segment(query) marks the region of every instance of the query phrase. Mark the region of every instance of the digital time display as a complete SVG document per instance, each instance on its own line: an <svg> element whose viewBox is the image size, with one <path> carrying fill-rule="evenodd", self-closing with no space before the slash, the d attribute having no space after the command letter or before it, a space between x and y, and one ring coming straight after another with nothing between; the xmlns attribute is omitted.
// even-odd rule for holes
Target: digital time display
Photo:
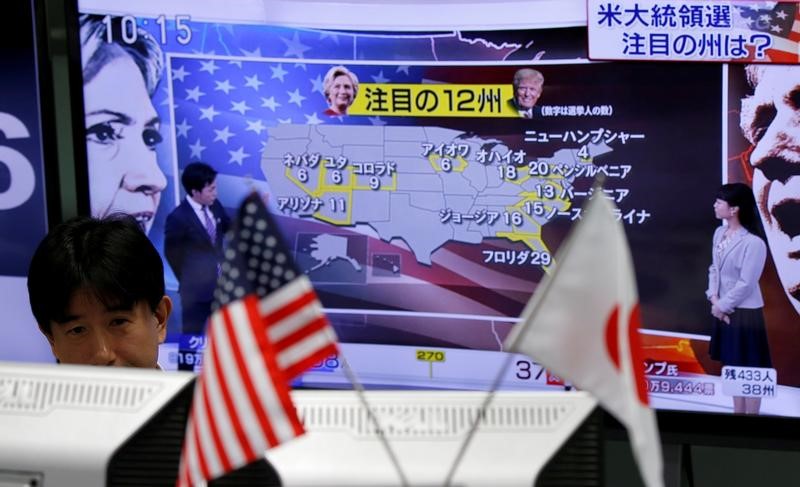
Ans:
<svg viewBox="0 0 800 487"><path fill-rule="evenodd" d="M174 18L176 42L181 45L186 45L190 43L192 39L192 30L189 24L191 17L188 15L176 15ZM122 42L126 44L133 44L138 40L137 20L134 16L126 15L121 17L120 24L122 29L118 33L121 37ZM166 15L160 15L155 18L155 22L158 26L158 39L161 44L167 44L168 40L168 32L167 27L168 21ZM103 18L103 22L106 26L106 42L110 43L115 42L114 35L116 33L112 27L112 16L107 15ZM149 23L149 19L142 19L141 22L144 27Z"/></svg>

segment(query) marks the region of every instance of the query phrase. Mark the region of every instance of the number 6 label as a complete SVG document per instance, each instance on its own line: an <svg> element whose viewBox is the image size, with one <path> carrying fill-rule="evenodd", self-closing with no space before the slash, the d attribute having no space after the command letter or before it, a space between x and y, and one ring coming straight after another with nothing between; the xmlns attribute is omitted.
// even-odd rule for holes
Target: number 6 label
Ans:
<svg viewBox="0 0 800 487"><path fill-rule="evenodd" d="M0 146L0 163L6 166L10 174L10 185L6 190L0 193L0 210L7 210L20 206L30 198L35 188L35 174L31 163L23 154L16 150L5 146ZM0 112L0 131L9 139L29 138L30 134L24 124L16 117L7 113Z"/></svg>

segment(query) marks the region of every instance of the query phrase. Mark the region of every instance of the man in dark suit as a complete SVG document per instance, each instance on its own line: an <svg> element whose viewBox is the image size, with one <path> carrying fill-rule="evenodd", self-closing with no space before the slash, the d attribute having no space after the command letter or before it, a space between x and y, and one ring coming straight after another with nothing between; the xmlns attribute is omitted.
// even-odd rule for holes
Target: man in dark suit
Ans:
<svg viewBox="0 0 800 487"><path fill-rule="evenodd" d="M202 334L210 312L220 264L223 257L223 237L230 224L230 219L217 199L216 172L213 168L202 162L190 163L184 170L181 179L187 197L167 216L165 228L165 255L179 282L179 290L182 312L182 332L188 334Z"/></svg>
<svg viewBox="0 0 800 487"><path fill-rule="evenodd" d="M525 118L532 118L536 115L540 114L540 109L535 106L543 90L544 77L539 71L529 68L523 68L516 71L513 79L514 97L506 102L513 110L517 111L520 117Z"/></svg>

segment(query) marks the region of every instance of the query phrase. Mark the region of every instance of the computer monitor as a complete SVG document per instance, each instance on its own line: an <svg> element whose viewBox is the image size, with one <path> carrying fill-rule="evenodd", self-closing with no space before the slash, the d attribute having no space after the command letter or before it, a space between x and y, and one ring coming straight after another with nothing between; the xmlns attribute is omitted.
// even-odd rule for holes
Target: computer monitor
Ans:
<svg viewBox="0 0 800 487"><path fill-rule="evenodd" d="M167 373L155 370L40 364L0 363L0 485L17 487L169 486L174 486L194 384L194 374L187 372ZM523 393L500 393L483 414L478 430L454 478L455 485L533 485L548 463L569 462L590 485L601 485L601 452L600 417L593 415L597 401L585 393ZM400 480L379 440L376 428L354 391L294 391L292 397L308 433L267 452L269 464L258 462L213 481L210 486L271 485L400 485ZM369 391L366 398L411 485L441 485L486 396L478 392L394 391ZM557 454L576 431L589 428L578 437L582 452L559 459Z"/></svg>
<svg viewBox="0 0 800 487"><path fill-rule="evenodd" d="M309 276L342 342L341 350L366 386L378 388L483 390L490 387L505 357L503 341L543 276L551 269L554 252L577 219L595 173L607 173L606 195L617 202L633 254L641 304L645 366L653 406L666 410L730 413L734 402L709 354L710 315L705 293L715 219L712 206L719 184L752 176L742 138L737 106L750 90L744 73L721 63L593 63L586 58L585 3L576 1L387 3L285 2L126 2L79 0L75 14L91 15L100 38L83 37L87 48L115 42L124 50L145 38L163 67L160 78L144 62L115 64L123 73L84 68L86 57L73 60L83 77L83 101L131 101L117 95L121 86L140 95L150 123L135 127L113 107L87 112L88 187L85 211L101 216L109 208L135 213L159 250L164 248L165 217L186 199L179 177L188 164L201 159L217 169L218 200L230 211L254 188L269 194L269 204L301 270ZM763 415L799 417L800 358L792 351L800 338L792 297L775 284L787 272L785 259L770 259L762 278L768 339L777 380L760 406ZM197 368L204 339L181 324L181 283L168 269L167 284L178 305L161 361L168 368ZM565 386L529 357L518 356L500 383L503 390L556 390ZM299 380L298 387L349 388L338 357L328 358ZM125 155L131 140L144 148L135 158ZM790 204L781 216L794 229ZM111 91L96 91L103 74ZM120 184L141 176L140 185Z"/></svg>
<svg viewBox="0 0 800 487"><path fill-rule="evenodd" d="M164 485L166 477L173 483L177 475L177 460L182 442L194 378L192 373L165 373L153 370L42 364L0 363L0 421L3 433L0 437L0 479L13 485L62 486L122 485L127 478L130 485Z"/></svg>
<svg viewBox="0 0 800 487"><path fill-rule="evenodd" d="M483 413L476 431L451 480L451 485L471 486L492 485L548 485L545 467L561 452L564 445L584 423L591 423L590 417L597 403L588 393L546 392L499 392ZM363 406L352 391L294 391L292 397L309 433L284 445L267 451L267 458L275 467L286 485L350 486L400 485L400 478ZM409 485L443 485L486 397L486 393L461 391L367 391L366 400L376 415ZM589 438L582 436L584 455L570 456L573 463L572 479L582 478L582 485L600 485L602 481L601 435L596 424Z"/></svg>

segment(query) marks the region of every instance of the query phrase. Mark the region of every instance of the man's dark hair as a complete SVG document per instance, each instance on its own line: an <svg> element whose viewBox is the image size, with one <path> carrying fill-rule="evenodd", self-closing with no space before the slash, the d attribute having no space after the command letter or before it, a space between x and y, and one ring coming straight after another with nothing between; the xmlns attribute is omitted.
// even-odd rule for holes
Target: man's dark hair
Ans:
<svg viewBox="0 0 800 487"><path fill-rule="evenodd" d="M192 195L192 190L201 191L206 186L214 181L217 175L217 171L207 164L202 162L194 162L187 165L182 174L181 178L182 184L187 194L190 196Z"/></svg>
<svg viewBox="0 0 800 487"><path fill-rule="evenodd" d="M84 290L95 296L108 309L131 309L138 302L145 301L154 312L165 293L163 264L158 252L139 226L134 218L128 215L116 214L103 219L76 217L57 226L41 242L34 254L29 268L27 287L32 311L42 331L49 335L51 321L65 322L70 301L77 291Z"/></svg>

